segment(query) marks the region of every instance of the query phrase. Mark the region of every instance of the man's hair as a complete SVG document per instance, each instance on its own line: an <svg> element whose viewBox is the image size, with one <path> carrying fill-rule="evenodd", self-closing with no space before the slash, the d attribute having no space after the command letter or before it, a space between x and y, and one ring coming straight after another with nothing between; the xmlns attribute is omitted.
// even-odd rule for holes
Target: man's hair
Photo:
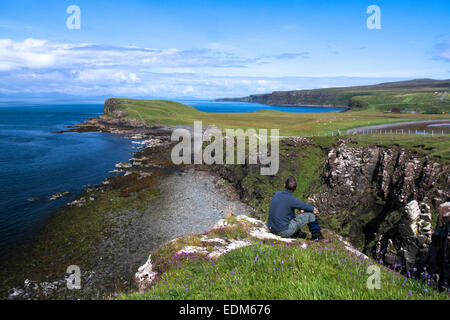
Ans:
<svg viewBox="0 0 450 320"><path fill-rule="evenodd" d="M297 187L297 183L296 179L292 176L289 176L286 181L285 183L285 187L286 189L291 191L295 191Z"/></svg>

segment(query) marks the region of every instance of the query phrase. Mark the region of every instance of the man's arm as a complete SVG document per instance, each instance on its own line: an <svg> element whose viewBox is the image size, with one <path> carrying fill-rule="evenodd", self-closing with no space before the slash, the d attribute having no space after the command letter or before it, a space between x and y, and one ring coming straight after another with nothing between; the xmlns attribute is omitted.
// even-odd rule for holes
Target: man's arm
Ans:
<svg viewBox="0 0 450 320"><path fill-rule="evenodd" d="M297 209L309 212L317 213L317 209L314 207L308 204L301 201L293 196L292 197L292 207L293 207Z"/></svg>

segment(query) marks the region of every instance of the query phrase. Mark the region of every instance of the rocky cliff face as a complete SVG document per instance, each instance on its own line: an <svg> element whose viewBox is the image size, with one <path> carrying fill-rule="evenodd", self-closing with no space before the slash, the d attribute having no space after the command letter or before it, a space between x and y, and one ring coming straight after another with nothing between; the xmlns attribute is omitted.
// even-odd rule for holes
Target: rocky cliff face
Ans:
<svg viewBox="0 0 450 320"><path fill-rule="evenodd" d="M311 105L324 106L347 106L350 100L351 96L341 97L337 92L333 91L311 90L302 90L298 91L273 92L270 94L265 94L251 95L247 97L239 98L232 98L220 99L217 101L226 101L231 102L235 101L256 103L281 106L285 105L292 106L298 105L299 106Z"/></svg>
<svg viewBox="0 0 450 320"><path fill-rule="evenodd" d="M337 216L338 226L342 230L348 230L348 234L353 243L365 252L389 265L396 267L410 273L419 273L431 277L426 271L427 266L434 266L434 273L439 273L442 281L449 282L448 261L444 262L443 257L448 253L448 232L444 232L443 239L432 239L433 230L439 228L437 224L439 214L449 216L450 210L446 202L450 200L450 174L449 167L400 147L386 148L376 146L360 148L350 147L343 141L329 151L327 163L323 174L325 188L310 199L319 207L320 211L332 216ZM448 230L448 222L441 222L442 229ZM324 220L331 217L323 216Z"/></svg>
<svg viewBox="0 0 450 320"><path fill-rule="evenodd" d="M108 114L113 113L117 110L117 106L121 103L120 102L118 99L112 98L108 98L104 103L104 114Z"/></svg>
<svg viewBox="0 0 450 320"><path fill-rule="evenodd" d="M374 240L386 229L400 220L400 214L406 205L414 200L421 202L428 213L434 212L436 221L439 206L450 198L448 187L450 180L450 174L449 167L400 147L387 148L374 146L370 147L350 147L342 139L338 145L329 151L328 158L323 174L325 188L311 199L321 210L329 215L341 214L341 223L350 225L349 232L350 238L362 248L366 250L373 250ZM342 212L346 212L346 217L342 217Z"/></svg>

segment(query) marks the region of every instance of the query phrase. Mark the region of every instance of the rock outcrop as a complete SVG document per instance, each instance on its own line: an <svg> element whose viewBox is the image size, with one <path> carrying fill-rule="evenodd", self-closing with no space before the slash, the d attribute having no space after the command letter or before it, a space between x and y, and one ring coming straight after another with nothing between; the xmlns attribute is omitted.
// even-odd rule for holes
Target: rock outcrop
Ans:
<svg viewBox="0 0 450 320"><path fill-rule="evenodd" d="M445 166L424 156L416 154L404 148L396 147L389 148L374 146L364 147L348 146L346 141L341 140L338 145L329 151L328 158L323 174L325 187L310 199L325 215L324 220L328 215L339 217L339 223L349 226L349 236L353 243L365 251L374 253L377 237L395 224L399 220L398 212L402 211L407 204L414 200L424 203L428 215L438 211L438 206L450 199L450 192L448 188L450 176L449 166ZM431 224L432 217L427 221Z"/></svg>
<svg viewBox="0 0 450 320"><path fill-rule="evenodd" d="M108 98L104 103L104 114L108 114L113 113L116 111L117 111L117 106L121 103L120 100L113 98Z"/></svg>
<svg viewBox="0 0 450 320"><path fill-rule="evenodd" d="M429 262L431 274L436 274L440 276L436 279L440 289L448 288L450 283L450 201L442 204L441 203L438 221L432 237L432 241L429 252Z"/></svg>
<svg viewBox="0 0 450 320"><path fill-rule="evenodd" d="M432 228L430 207L424 203L419 204L415 199L405 206L403 215L400 221L391 229L385 234L381 235L376 247L377 258L381 260L386 264L396 267L410 275L420 276L428 281L432 281L442 289L447 288L450 281L450 266L449 262L450 246L450 202L441 204L438 222L433 233Z"/></svg>
<svg viewBox="0 0 450 320"><path fill-rule="evenodd" d="M430 207L424 203L419 204L415 199L404 207L403 214L399 222L385 234L381 235L376 245L376 252L377 258L383 260L386 264L403 268L408 272L412 272L413 267L423 269L427 262L432 232Z"/></svg>

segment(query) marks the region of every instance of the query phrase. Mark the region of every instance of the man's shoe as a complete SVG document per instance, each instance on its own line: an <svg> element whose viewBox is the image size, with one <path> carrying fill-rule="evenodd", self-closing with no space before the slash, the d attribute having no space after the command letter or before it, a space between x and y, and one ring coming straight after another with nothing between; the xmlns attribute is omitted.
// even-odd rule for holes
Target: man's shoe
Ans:
<svg viewBox="0 0 450 320"><path fill-rule="evenodd" d="M328 243L332 242L332 239L325 239L321 232L320 231L317 233L312 234L312 236L311 240L316 241L323 243Z"/></svg>
<svg viewBox="0 0 450 320"><path fill-rule="evenodd" d="M293 237L291 238L297 238L306 239L307 237L307 233L304 232L300 230L299 230L291 236Z"/></svg>
<svg viewBox="0 0 450 320"><path fill-rule="evenodd" d="M318 241L323 240L324 238L324 237L320 231L313 233L311 237L311 240Z"/></svg>

